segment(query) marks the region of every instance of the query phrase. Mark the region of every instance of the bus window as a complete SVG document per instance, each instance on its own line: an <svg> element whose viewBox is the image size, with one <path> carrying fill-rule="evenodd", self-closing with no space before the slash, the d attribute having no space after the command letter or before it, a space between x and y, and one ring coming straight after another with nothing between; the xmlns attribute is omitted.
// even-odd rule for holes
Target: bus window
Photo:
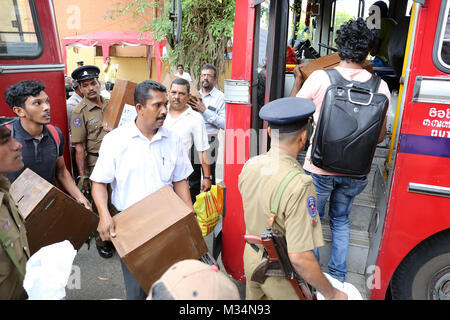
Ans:
<svg viewBox="0 0 450 320"><path fill-rule="evenodd" d="M36 58L42 53L42 39L40 33L36 10L34 1L30 0L2 0L2 10L0 10L0 59L31 58Z"/></svg>
<svg viewBox="0 0 450 320"><path fill-rule="evenodd" d="M433 51L433 59L434 63L439 70L446 73L450 73L450 10L450 0L445 0L447 1L442 1L440 14L436 31L436 34Z"/></svg>

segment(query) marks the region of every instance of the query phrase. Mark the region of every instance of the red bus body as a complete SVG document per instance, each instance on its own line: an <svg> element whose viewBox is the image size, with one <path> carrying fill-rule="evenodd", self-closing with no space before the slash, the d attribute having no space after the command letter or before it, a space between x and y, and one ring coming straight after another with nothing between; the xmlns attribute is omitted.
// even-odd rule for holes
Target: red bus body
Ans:
<svg viewBox="0 0 450 320"><path fill-rule="evenodd" d="M450 199L448 195L439 197L432 195L422 194L409 190L412 183L450 188L450 128L432 131L438 129L424 125L424 119L450 121L450 105L441 103L413 102L414 89L417 85L417 76L450 79L449 75L437 69L433 59L433 50L437 23L441 8L441 1L425 1L426 5L415 4L418 14L415 26L414 44L410 61L406 68L409 75L403 89L404 101L402 118L397 128L399 134L396 151L392 160L393 165L390 174L390 185L388 186L386 219L384 223L381 243L376 259L376 265L380 271L378 277L379 284L370 291L369 299L384 299L393 274L406 255L420 243L434 234L450 228ZM242 200L238 188L238 177L244 164L225 158L224 179L227 189L226 216L223 222L223 242L222 260L227 272L237 280L245 281L243 266L243 256L245 225L243 218ZM254 0L238 0L236 4L232 72L231 76L233 80L244 80L254 84L253 42L256 6ZM226 104L227 131L235 131L240 129L245 132L251 128L251 122L252 103L247 104ZM225 140L225 153L239 154L244 147L246 158L250 153L249 138L247 134L245 146L236 142L233 134L227 134ZM430 118L430 111L433 107L432 114L446 115L447 119Z"/></svg>
<svg viewBox="0 0 450 320"><path fill-rule="evenodd" d="M0 105L0 115L9 116L16 116L4 100L4 92L10 86L22 80L37 80L43 82L46 86L45 92L47 93L50 99L51 111L51 123L60 128L65 137L64 157L68 170L71 171L71 165L68 140L68 123L66 109L66 101L65 88L64 69L55 18L53 4L52 0L44 0L40 1L30 0L29 3L34 20L34 24L37 36L40 41L40 51L38 55L33 57L20 56L20 54L13 58L3 57L0 58L0 90L1 94Z"/></svg>

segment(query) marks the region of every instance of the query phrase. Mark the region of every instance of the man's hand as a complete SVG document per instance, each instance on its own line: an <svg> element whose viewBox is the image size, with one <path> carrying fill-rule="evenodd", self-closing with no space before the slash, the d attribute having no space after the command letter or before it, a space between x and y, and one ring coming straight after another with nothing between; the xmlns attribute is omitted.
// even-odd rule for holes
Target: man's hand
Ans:
<svg viewBox="0 0 450 320"><path fill-rule="evenodd" d="M201 190L199 191L203 192L208 191L211 189L211 183L210 179L205 179L205 177L202 181L201 186Z"/></svg>
<svg viewBox="0 0 450 320"><path fill-rule="evenodd" d="M114 221L110 215L107 217L100 217L99 226L98 224L97 232L98 230L100 236L103 241L110 241L111 237L115 237L116 235L115 230L115 226Z"/></svg>
<svg viewBox="0 0 450 320"><path fill-rule="evenodd" d="M295 66L293 71L295 79L290 95L290 97L295 97L296 95L300 90L303 84L304 80L301 70L303 68L303 64L300 64Z"/></svg>
<svg viewBox="0 0 450 320"><path fill-rule="evenodd" d="M201 99L195 96L192 96L191 94L190 100L189 98L188 103L192 108L194 110L202 113L205 112L206 108Z"/></svg>
<svg viewBox="0 0 450 320"><path fill-rule="evenodd" d="M102 124L102 127L104 131L109 132L113 130L115 128L110 127L105 120Z"/></svg>
<svg viewBox="0 0 450 320"><path fill-rule="evenodd" d="M348 300L348 295L344 292L337 289L335 289L335 293L330 297L325 297L326 300Z"/></svg>
<svg viewBox="0 0 450 320"><path fill-rule="evenodd" d="M87 199L86 197L82 196L75 200L79 203L85 207L86 209L91 210L92 210L92 207L90 203Z"/></svg>

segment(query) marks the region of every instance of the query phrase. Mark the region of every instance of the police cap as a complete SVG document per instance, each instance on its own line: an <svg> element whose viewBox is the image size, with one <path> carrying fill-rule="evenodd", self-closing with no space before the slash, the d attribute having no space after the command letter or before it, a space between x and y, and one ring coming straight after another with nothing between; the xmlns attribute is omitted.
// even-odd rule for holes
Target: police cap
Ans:
<svg viewBox="0 0 450 320"><path fill-rule="evenodd" d="M17 117L10 117L0 116L0 127L9 124L17 119Z"/></svg>
<svg viewBox="0 0 450 320"><path fill-rule="evenodd" d="M76 69L72 72L71 77L75 80L79 82L87 79L98 78L100 71L100 70L97 66L89 65L85 65L87 66L82 66Z"/></svg>
<svg viewBox="0 0 450 320"><path fill-rule="evenodd" d="M295 97L290 97L286 98L281 98L270 102L261 108L259 115L260 118L267 121L272 129L277 129L281 132L291 132L299 130L307 124L310 116L315 112L315 105L311 100Z"/></svg>

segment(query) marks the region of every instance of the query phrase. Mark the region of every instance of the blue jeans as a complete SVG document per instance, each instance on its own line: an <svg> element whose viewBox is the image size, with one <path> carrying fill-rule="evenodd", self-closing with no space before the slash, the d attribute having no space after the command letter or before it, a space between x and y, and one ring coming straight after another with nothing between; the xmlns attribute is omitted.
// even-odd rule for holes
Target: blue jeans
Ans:
<svg viewBox="0 0 450 320"><path fill-rule="evenodd" d="M145 300L147 296L147 295L143 290L140 285L131 272L127 267L125 263L120 259L123 275L126 292L126 299L129 300Z"/></svg>
<svg viewBox="0 0 450 320"><path fill-rule="evenodd" d="M361 193L367 185L367 177L357 177L343 176L323 175L315 174L305 171L308 174L312 176L317 195L317 208L322 221L327 200L330 199L330 206L328 214L330 221L330 228L332 232L331 255L328 267L328 273L335 278L344 283L347 271L346 262L350 239L350 223L349 216L355 196ZM315 250L316 257L319 260L318 250Z"/></svg>

